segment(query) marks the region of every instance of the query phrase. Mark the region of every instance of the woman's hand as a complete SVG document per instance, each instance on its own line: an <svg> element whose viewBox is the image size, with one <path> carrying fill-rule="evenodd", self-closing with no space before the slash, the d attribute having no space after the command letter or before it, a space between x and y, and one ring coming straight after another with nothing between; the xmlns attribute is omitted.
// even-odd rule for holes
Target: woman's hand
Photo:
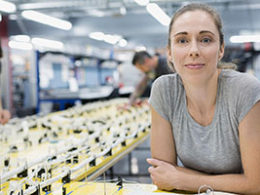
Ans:
<svg viewBox="0 0 260 195"><path fill-rule="evenodd" d="M151 178L154 184L159 188L165 190L172 190L176 188L177 189L181 189L179 188L180 180L180 173L175 167L175 166L169 163L160 160L149 158L151 159L147 159L147 162L152 166L148 168Z"/></svg>
<svg viewBox="0 0 260 195"><path fill-rule="evenodd" d="M7 110L0 110L0 123L3 124L7 123L8 121L11 117L11 115L9 111Z"/></svg>

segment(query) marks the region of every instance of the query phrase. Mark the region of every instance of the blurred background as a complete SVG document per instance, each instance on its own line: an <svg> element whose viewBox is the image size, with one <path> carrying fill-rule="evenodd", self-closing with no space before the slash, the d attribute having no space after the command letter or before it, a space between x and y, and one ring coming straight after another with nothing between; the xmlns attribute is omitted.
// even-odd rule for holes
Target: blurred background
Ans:
<svg viewBox="0 0 260 195"><path fill-rule="evenodd" d="M127 97L132 91L142 73L132 66L131 62L134 51L146 50L152 54L158 53L166 56L167 34L169 21L176 9L192 1L176 0L38 0L14 0L6 1L0 0L0 28L1 44L3 51L1 82L1 93L4 107L10 110L13 116L24 116L41 112L46 113L64 109L74 105L102 99L117 97ZM238 71L251 73L260 79L260 60L259 56L260 50L260 0L195 0L191 2L199 2L207 3L217 9L221 15L223 20L226 50L223 61L237 63Z"/></svg>

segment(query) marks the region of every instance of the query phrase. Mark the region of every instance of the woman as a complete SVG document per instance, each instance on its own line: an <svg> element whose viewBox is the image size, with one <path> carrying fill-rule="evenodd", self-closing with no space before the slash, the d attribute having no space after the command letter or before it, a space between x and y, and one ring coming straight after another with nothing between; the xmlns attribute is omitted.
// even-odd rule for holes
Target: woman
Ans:
<svg viewBox="0 0 260 195"><path fill-rule="evenodd" d="M204 4L190 4L179 9L173 17L169 29L168 54L168 60L173 64L177 74L167 75L158 78L154 83L149 101L151 106L152 119L151 146L152 159L147 159L148 163L152 165L149 170L153 182L161 189L168 190L179 189L197 192L200 186L207 185L218 191L225 191L237 193L260 193L260 107L260 82L252 76L232 70L218 69L218 65L224 53L224 41L221 20L215 10ZM178 166L177 157L182 163L183 167Z"/></svg>

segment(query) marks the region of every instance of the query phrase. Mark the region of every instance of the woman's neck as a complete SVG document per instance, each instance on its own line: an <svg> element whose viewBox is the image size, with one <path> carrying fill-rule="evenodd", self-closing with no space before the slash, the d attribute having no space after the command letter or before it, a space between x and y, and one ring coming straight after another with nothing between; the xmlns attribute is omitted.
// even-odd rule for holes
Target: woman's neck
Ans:
<svg viewBox="0 0 260 195"><path fill-rule="evenodd" d="M216 102L218 83L218 77L220 73L220 70L217 70L208 81L201 83L196 83L188 84L184 82L184 86L186 94L187 105L189 112L193 117L196 121L201 121L205 119L207 121L211 121L214 115L214 113ZM209 123L204 121L200 123Z"/></svg>

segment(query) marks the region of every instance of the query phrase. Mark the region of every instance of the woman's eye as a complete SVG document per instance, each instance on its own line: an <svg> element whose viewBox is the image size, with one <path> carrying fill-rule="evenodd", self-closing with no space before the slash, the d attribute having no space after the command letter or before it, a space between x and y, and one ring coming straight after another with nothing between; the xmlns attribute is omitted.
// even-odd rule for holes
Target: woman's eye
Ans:
<svg viewBox="0 0 260 195"><path fill-rule="evenodd" d="M210 43L211 41L211 39L209 38L204 38L200 41L203 43Z"/></svg>
<svg viewBox="0 0 260 195"><path fill-rule="evenodd" d="M187 40L185 39L179 39L177 42L182 44L187 43Z"/></svg>

